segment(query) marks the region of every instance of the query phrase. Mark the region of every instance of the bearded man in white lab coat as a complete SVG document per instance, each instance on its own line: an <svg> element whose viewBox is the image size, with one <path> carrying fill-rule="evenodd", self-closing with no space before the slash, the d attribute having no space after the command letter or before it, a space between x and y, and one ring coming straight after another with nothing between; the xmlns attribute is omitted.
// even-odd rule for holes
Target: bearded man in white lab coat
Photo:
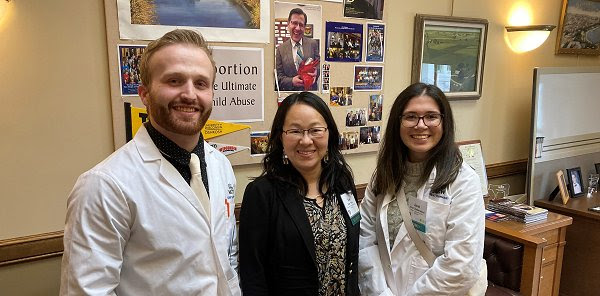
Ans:
<svg viewBox="0 0 600 296"><path fill-rule="evenodd" d="M99 164L79 177L68 199L61 278L61 295L240 295L237 273L237 238L235 232L234 202L235 180L232 168L226 157L207 144L200 133L212 110L213 84L216 74L211 52L201 35L189 30L175 30L150 43L144 53L141 62L142 83L138 92L149 113L149 120L138 131L133 139ZM189 166L191 159L200 164L193 176Z"/></svg>

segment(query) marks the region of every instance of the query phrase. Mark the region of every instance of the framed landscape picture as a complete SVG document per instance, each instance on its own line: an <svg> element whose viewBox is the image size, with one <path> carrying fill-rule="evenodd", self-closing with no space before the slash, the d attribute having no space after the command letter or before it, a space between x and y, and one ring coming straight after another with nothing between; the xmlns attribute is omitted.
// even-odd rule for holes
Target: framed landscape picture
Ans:
<svg viewBox="0 0 600 296"><path fill-rule="evenodd" d="M561 14L559 22L556 45L556 54L581 54L600 55L600 1L595 0L563 0Z"/></svg>
<svg viewBox="0 0 600 296"><path fill-rule="evenodd" d="M486 44L488 25L488 21L484 19L457 17L426 15L417 14L415 18L412 72L412 82L422 82L436 85L445 93L449 100L470 99L477 99L481 98Z"/></svg>

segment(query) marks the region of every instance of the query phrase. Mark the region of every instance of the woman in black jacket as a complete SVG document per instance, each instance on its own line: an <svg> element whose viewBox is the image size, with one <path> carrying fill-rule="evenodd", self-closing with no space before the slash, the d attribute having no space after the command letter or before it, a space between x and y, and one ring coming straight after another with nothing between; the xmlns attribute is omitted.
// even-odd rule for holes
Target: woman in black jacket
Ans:
<svg viewBox="0 0 600 296"><path fill-rule="evenodd" d="M339 151L339 133L328 107L321 98L311 93L303 92L288 96L278 109L273 122L266 156L263 161L263 173L246 187L241 211L239 239L240 281L244 296L263 295L359 295L357 280L359 217L352 172Z"/></svg>

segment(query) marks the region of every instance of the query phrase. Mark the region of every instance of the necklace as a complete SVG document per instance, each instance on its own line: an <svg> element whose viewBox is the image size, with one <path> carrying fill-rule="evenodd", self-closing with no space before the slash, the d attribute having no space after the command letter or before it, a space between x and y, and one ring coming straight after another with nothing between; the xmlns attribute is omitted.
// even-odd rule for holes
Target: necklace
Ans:
<svg viewBox="0 0 600 296"><path fill-rule="evenodd" d="M307 199L314 200L319 207L322 208L323 208L323 205L324 199L322 194L317 194L316 196L312 197L308 195L305 196Z"/></svg>

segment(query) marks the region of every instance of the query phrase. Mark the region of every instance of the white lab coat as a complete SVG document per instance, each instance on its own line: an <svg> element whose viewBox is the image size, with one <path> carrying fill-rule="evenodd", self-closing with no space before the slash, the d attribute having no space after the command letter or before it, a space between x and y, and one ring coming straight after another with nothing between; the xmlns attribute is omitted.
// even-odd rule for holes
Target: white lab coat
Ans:
<svg viewBox="0 0 600 296"><path fill-rule="evenodd" d="M426 233L417 232L437 257L431 269L411 240L403 222L390 253L387 212L392 196L388 195L374 196L369 186L360 207L362 219L359 246L359 285L362 295L465 295L478 279L480 270L484 263L483 256L484 236L485 230L484 205L478 175L464 162L458 175L443 194L430 194L432 184L435 177L435 168L431 173L427 182L417 191L417 198L427 202L426 221ZM405 198L403 189L399 198Z"/></svg>
<svg viewBox="0 0 600 296"><path fill-rule="evenodd" d="M163 157L152 141L143 125L132 140L89 171L79 177L69 197L64 238L64 251L61 275L61 295L241 295L237 274L237 242L234 211L235 179L231 166L226 157L204 142L204 148L207 165L212 218L210 224L195 194L173 165Z"/></svg>

